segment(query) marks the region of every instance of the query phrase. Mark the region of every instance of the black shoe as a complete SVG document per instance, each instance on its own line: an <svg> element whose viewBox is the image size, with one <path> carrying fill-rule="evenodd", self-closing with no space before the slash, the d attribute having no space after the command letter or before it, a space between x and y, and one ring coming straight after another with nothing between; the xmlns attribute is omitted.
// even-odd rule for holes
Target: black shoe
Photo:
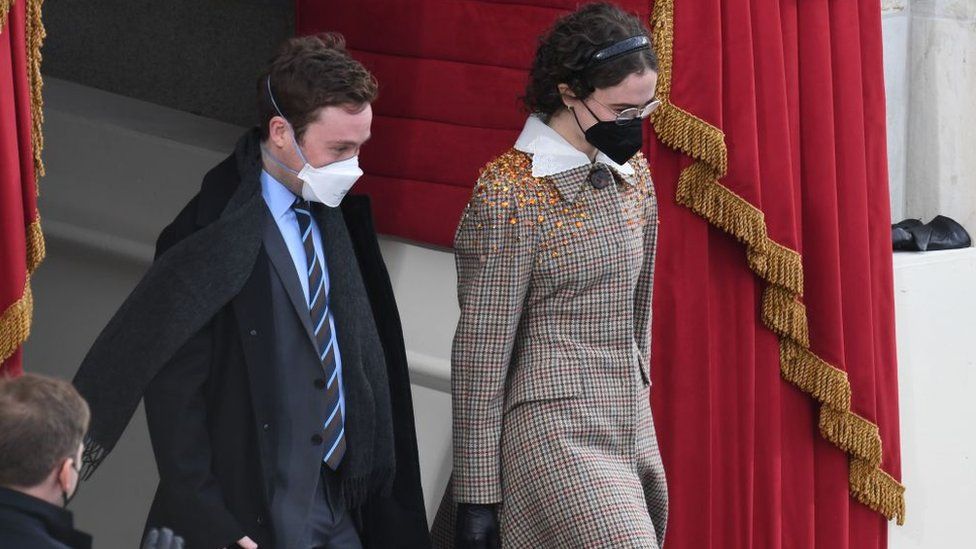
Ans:
<svg viewBox="0 0 976 549"><path fill-rule="evenodd" d="M967 231L957 222L950 218L939 215L924 226L929 231L923 231L919 228L908 229L913 232L918 249L922 251L929 251L967 248L972 245L971 238Z"/></svg>
<svg viewBox="0 0 976 549"><path fill-rule="evenodd" d="M916 220L908 219L892 226L893 250L916 251L931 251L967 248L972 245L970 236L960 224L950 218L940 215L926 224L922 224Z"/></svg>
<svg viewBox="0 0 976 549"><path fill-rule="evenodd" d="M921 226L923 225L922 221L917 219L907 219L892 225L892 241L894 250L917 250L914 241L914 237L908 230L909 228Z"/></svg>

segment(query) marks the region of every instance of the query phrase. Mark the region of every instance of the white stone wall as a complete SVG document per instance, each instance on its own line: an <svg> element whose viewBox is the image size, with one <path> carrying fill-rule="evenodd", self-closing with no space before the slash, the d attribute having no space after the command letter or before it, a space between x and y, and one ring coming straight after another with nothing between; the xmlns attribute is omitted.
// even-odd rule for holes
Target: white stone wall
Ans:
<svg viewBox="0 0 976 549"><path fill-rule="evenodd" d="M882 4L883 9L882 24L886 100L887 108L887 129L889 176L892 218L897 221L905 217L906 126L907 122L909 82L908 77L909 12L907 8L907 0L885 0Z"/></svg>
<svg viewBox="0 0 976 549"><path fill-rule="evenodd" d="M891 522L889 530L889 549L954 549L974 546L970 529L976 485L976 431L972 424L974 416L971 405L976 388L976 355L973 351L971 313L976 307L976 249L924 253L897 253L894 258L901 441L902 479L906 487L906 524L900 527Z"/></svg>
<svg viewBox="0 0 976 549"><path fill-rule="evenodd" d="M921 218L926 221L941 213L961 222L972 234L976 234L976 0L885 0L882 4L888 122L888 141L892 210L894 221L909 217Z"/></svg>
<svg viewBox="0 0 976 549"><path fill-rule="evenodd" d="M919 549L970 546L967 517L972 510L971 498L976 492L976 439L965 404L974 390L974 360L969 335L972 331L971 312L976 303L972 282L976 277L976 249L947 252L895 255L895 278L901 430L902 478L906 486L907 524L890 527L890 549ZM927 221L939 213L958 220L976 237L976 0L884 0L882 24L887 104L889 171L893 221L913 217Z"/></svg>

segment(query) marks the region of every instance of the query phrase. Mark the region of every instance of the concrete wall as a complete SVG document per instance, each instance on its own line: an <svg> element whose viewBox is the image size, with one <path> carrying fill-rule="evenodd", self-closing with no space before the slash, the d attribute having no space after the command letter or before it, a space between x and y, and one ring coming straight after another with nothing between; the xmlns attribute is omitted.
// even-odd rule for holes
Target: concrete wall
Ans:
<svg viewBox="0 0 976 549"><path fill-rule="evenodd" d="M908 10L907 0L885 0L882 4L882 25L886 103L889 179L892 217L896 222L905 218L906 199L905 194L909 80L908 75L908 61L910 12Z"/></svg>
<svg viewBox="0 0 976 549"><path fill-rule="evenodd" d="M246 126L254 123L254 93L257 78L280 42L294 33L294 0L100 0L94 1L46 0L43 7L45 24L48 34L43 50L45 74L223 121Z"/></svg>
<svg viewBox="0 0 976 549"><path fill-rule="evenodd" d="M938 214L948 215L963 224L971 234L976 234L976 151L976 32L976 0L884 0L883 5L883 26L888 123L888 146L893 217L896 221L908 217L921 218L926 221Z"/></svg>
<svg viewBox="0 0 976 549"><path fill-rule="evenodd" d="M972 401L976 390L976 356L973 352L973 313L976 309L976 248L944 252L895 254L895 278L899 371L899 394L903 482L906 486L907 525L890 527L889 549L934 549L971 547L973 543L969 527L976 494L976 431L973 427Z"/></svg>
<svg viewBox="0 0 976 549"><path fill-rule="evenodd" d="M976 389L976 362L972 350L973 312L976 308L976 249L895 256L895 270L903 481L906 485L907 525L890 527L890 549L919 549L971 546L968 522L976 487L976 436L971 426L973 414L966 407ZM954 218L976 236L976 0L884 0L882 24L887 104L889 170L893 221L913 217L927 221L940 213Z"/></svg>

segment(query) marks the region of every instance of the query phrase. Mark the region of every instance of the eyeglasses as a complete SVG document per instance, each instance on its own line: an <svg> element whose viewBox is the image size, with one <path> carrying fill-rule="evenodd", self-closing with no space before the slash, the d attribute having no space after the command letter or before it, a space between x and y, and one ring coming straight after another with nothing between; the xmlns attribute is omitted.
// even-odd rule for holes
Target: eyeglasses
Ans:
<svg viewBox="0 0 976 549"><path fill-rule="evenodd" d="M655 98L650 101L642 107L633 107L625 109L619 112L602 103L591 96L590 99L607 109L615 115L615 123L619 125L624 125L636 119L646 119L661 105L661 101Z"/></svg>

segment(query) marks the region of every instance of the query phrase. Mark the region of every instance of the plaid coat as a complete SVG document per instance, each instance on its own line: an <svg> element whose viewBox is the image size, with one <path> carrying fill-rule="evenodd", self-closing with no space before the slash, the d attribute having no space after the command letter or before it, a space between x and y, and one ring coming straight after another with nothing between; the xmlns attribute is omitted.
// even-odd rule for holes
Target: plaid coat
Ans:
<svg viewBox="0 0 976 549"><path fill-rule="evenodd" d="M434 525L434 547L452 547L455 503L500 503L501 539L505 548L578 547L659 547L663 542L667 512L666 484L649 404L649 354L652 286L657 227L657 206L646 161L640 154L630 161L637 174L629 177L613 171L615 183L599 190L588 183L589 165L541 178L531 176L531 156L513 149L486 165L460 223L455 242L461 315L452 352L453 429L454 470L452 480Z"/></svg>

